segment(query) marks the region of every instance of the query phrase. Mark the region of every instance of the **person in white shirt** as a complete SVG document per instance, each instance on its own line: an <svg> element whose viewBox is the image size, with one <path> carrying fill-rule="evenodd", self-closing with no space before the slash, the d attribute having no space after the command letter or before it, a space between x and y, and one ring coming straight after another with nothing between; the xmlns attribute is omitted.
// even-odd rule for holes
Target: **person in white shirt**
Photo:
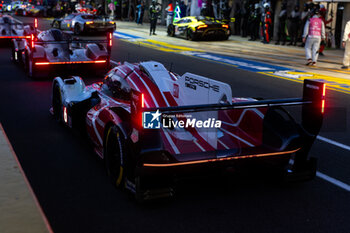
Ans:
<svg viewBox="0 0 350 233"><path fill-rule="evenodd" d="M350 63L350 19L346 24L342 41L342 45L345 49L343 63L342 69L349 69Z"/></svg>
<svg viewBox="0 0 350 233"><path fill-rule="evenodd" d="M318 53L321 41L325 39L325 27L324 23L320 17L319 16L319 11L318 9L314 9L314 13L313 17L309 19L306 23L304 28L303 39L303 43L305 43L306 41L305 48L307 62L306 65L316 65L316 64L318 57Z"/></svg>

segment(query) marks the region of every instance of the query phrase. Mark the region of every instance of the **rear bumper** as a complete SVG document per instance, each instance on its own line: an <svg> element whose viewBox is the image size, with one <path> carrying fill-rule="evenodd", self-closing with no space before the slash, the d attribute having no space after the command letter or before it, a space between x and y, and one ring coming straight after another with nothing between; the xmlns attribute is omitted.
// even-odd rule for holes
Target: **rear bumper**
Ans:
<svg viewBox="0 0 350 233"><path fill-rule="evenodd" d="M84 30L86 32L106 32L111 31L116 29L115 25L111 25L96 27L92 25L85 25Z"/></svg>
<svg viewBox="0 0 350 233"><path fill-rule="evenodd" d="M195 35L201 38L222 38L229 35L230 31L226 29L216 28L210 28L200 32L202 31L196 31Z"/></svg>

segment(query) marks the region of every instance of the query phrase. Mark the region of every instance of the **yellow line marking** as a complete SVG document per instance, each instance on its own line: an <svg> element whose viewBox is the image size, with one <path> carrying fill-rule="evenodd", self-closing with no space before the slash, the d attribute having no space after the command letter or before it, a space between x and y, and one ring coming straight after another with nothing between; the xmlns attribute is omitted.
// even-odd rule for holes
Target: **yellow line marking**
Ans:
<svg viewBox="0 0 350 233"><path fill-rule="evenodd" d="M149 40L151 39L147 40L148 42L161 45L165 47L167 47L180 50L183 51L199 51L203 52L203 51L196 49L195 49L188 47L174 45L164 42L153 40Z"/></svg>
<svg viewBox="0 0 350 233"><path fill-rule="evenodd" d="M349 74L350 76L350 69L348 72L345 70L339 70L331 69L327 69L327 70L341 73Z"/></svg>
<svg viewBox="0 0 350 233"><path fill-rule="evenodd" d="M306 73L296 72L287 72L290 74L309 75L307 76L302 76L298 79L295 79L281 76L273 74L273 72L257 72L257 73L266 75L283 79L300 83L303 83L304 78L305 79L320 79L325 80L327 85L327 89L336 91L348 94L350 93L350 80L343 79L339 78L334 78L334 77L316 74L305 72ZM341 84L349 85L349 88L345 88L338 85ZM336 82L337 81L335 80L340 81L342 82ZM330 82L334 82L336 83L330 83ZM327 82L327 81L331 81L329 82ZM311 75L313 76L308 76Z"/></svg>

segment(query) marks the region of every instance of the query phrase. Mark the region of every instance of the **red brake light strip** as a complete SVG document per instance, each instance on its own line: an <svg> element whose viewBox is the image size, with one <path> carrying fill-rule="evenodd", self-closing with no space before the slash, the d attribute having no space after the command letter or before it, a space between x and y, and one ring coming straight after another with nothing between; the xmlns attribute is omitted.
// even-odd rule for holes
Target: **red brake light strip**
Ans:
<svg viewBox="0 0 350 233"><path fill-rule="evenodd" d="M98 60L94 61L78 61L62 62L36 62L35 65L48 65L65 64L78 64L95 63L105 63L108 61L104 60Z"/></svg>
<svg viewBox="0 0 350 233"><path fill-rule="evenodd" d="M0 36L0 40L1 38L8 39L8 38L11 39L29 39L32 37L30 36Z"/></svg>
<svg viewBox="0 0 350 233"><path fill-rule="evenodd" d="M289 154L299 151L301 149L299 148L295 150L281 152L267 153L261 154L245 155L233 157L229 157L213 159L202 160L183 162L176 163L162 164L150 164L146 163L142 166L149 167L169 167L187 165L200 164L204 163L221 161L225 161L232 160L249 158L262 157L278 155L282 155Z"/></svg>
<svg viewBox="0 0 350 233"><path fill-rule="evenodd" d="M326 85L324 82L323 87L322 97L321 108L321 113L323 114L324 113L325 105L325 101L326 89Z"/></svg>

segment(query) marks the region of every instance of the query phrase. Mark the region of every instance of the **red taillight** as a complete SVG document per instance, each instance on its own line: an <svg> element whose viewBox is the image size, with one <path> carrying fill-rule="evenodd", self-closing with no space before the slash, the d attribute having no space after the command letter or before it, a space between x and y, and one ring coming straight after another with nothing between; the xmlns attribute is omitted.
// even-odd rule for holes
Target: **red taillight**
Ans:
<svg viewBox="0 0 350 233"><path fill-rule="evenodd" d="M144 108L145 104L144 103L144 95L145 94L141 93L141 108ZM141 109L140 111L140 115L141 129L143 126L143 113Z"/></svg>
<svg viewBox="0 0 350 233"><path fill-rule="evenodd" d="M141 97L141 107L144 108L144 95L142 92Z"/></svg>
<svg viewBox="0 0 350 233"><path fill-rule="evenodd" d="M197 29L206 28L209 26L207 25L200 25L202 26L198 26Z"/></svg>
<svg viewBox="0 0 350 233"><path fill-rule="evenodd" d="M229 28L229 25L222 25L222 27L227 28Z"/></svg>
<svg viewBox="0 0 350 233"><path fill-rule="evenodd" d="M66 124L68 122L68 118L67 109L64 105L63 110L63 119Z"/></svg>
<svg viewBox="0 0 350 233"><path fill-rule="evenodd" d="M31 47L33 50L34 46L34 34L31 34Z"/></svg>
<svg viewBox="0 0 350 233"><path fill-rule="evenodd" d="M326 84L323 84L322 100L321 105L321 112L323 115L325 107L325 102L326 88Z"/></svg>
<svg viewBox="0 0 350 233"><path fill-rule="evenodd" d="M109 36L109 46L112 47L112 34L110 31Z"/></svg>
<svg viewBox="0 0 350 233"><path fill-rule="evenodd" d="M38 21L36 17L34 20L34 26L36 30L38 27Z"/></svg>
<svg viewBox="0 0 350 233"><path fill-rule="evenodd" d="M108 61L104 60L98 60L94 61L78 61L62 62L36 62L35 65L53 65L70 64L87 64L96 63L94 64L99 63L105 63Z"/></svg>
<svg viewBox="0 0 350 233"><path fill-rule="evenodd" d="M48 65L51 63L47 62L36 62L35 65Z"/></svg>

